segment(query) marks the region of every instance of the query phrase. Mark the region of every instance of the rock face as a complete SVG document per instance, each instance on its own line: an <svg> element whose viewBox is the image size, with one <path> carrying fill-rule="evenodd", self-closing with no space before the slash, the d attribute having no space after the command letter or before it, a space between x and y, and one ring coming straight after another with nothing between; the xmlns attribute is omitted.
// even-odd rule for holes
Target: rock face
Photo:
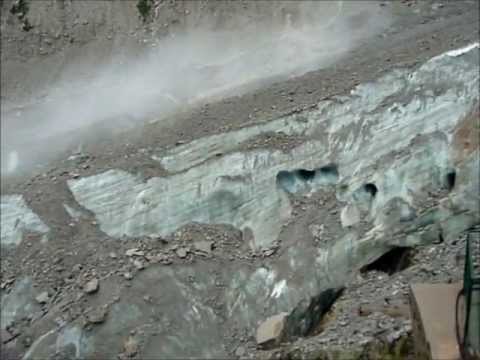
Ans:
<svg viewBox="0 0 480 360"><path fill-rule="evenodd" d="M342 289L328 289L310 299L301 301L289 314L285 312L270 317L260 324L257 330L256 337L257 345L264 349L272 348L284 341L291 341L298 337L302 337L311 334L319 324L322 318L330 308L341 293Z"/></svg>
<svg viewBox="0 0 480 360"><path fill-rule="evenodd" d="M390 16L380 12L376 4L364 4L362 14L368 11L372 15L357 23L355 31L345 35L340 31L335 32L336 36L322 37L321 47L309 45L333 21L341 30L352 15L338 16L337 12L350 13L357 9L347 3L286 3L282 1L233 3L229 1L201 2L169 2L156 0L108 1L95 1L84 3L60 3L56 1L7 0L1 3L2 49L2 117L10 119L3 126L12 136L2 137L2 173L11 175L48 160L52 153L46 149L37 150L42 143L50 141L42 135L73 136L79 136L77 129L93 123L103 127L113 121L117 124L121 121L134 126L147 118L184 109L185 105L224 95L227 91L247 85L261 78L283 75L293 72L304 72L331 63L343 55L359 40L381 31L389 22ZM99 97L111 100L110 106L87 113L84 104L97 101ZM285 16L290 12L295 13L296 23L303 22L311 24L307 33L305 28L291 36L292 21ZM54 107L36 102L33 106L29 98L44 97L63 105ZM173 54L190 48L193 54L182 57L182 61L165 56L167 50ZM136 5L149 4L149 15L144 20ZM15 126L19 117L31 124L28 132ZM129 82L129 86L118 92L118 83ZM15 10L15 3L23 5L24 11ZM229 45L218 52L218 43ZM200 40L207 31L210 40ZM27 20L27 30L19 25ZM258 45L250 45L252 35ZM78 67L89 69L78 74ZM233 26L238 28L234 35L231 31ZM69 117L69 126L62 120ZM139 51L146 56L136 57ZM201 42L201 50L195 50Z"/></svg>
<svg viewBox="0 0 480 360"><path fill-rule="evenodd" d="M295 3L286 3L282 1L273 1L255 4L244 3L238 4L227 1L206 2L190 1L181 3L156 1L94 1L90 3L67 3L59 5L55 0L47 0L42 3L26 0L19 1L14 0L2 2L2 25L2 35L5 45L2 61L5 67L1 73L9 79L2 87L3 92L8 100L15 96L19 96L32 89L22 89L12 78L17 75L21 80L32 79L31 88L42 89L61 73L55 64L61 63L68 66L62 56L75 57L84 56L88 66L94 66L99 57L113 54L121 59L128 59L122 48L138 49L142 45L158 45L158 39L174 33L178 34L189 30L195 32L208 30L219 31L245 27L251 28L251 24L263 24L262 28L269 29L274 25L286 23L285 13L292 13L296 23L311 19L314 13L316 19L322 19L321 25L325 27L325 22L329 23L339 10L339 6L335 3L319 6L315 3L299 6ZM245 64L251 65L253 60L246 56L237 56L229 49L225 54L208 57L207 64L229 62L238 57ZM388 20L364 23L357 26L357 34L349 35L357 38L361 38L383 26ZM23 60L47 55L56 61L42 63L44 71L35 72ZM299 49L303 49L302 45L295 36L289 49L294 55ZM378 6L365 4L363 8L368 9L372 16L377 16ZM341 46L337 43L331 45L330 53L340 52L346 44ZM240 81L250 74L245 74L236 78L230 78L227 82ZM149 37L141 28L146 25L153 32ZM301 52L304 57L311 56L315 49ZM147 5L144 11L139 10L142 3ZM17 49L21 38L23 50ZM267 31L258 31L256 37L260 36ZM344 9L349 8L349 4L342 4ZM290 40L287 36L283 36L282 41ZM97 52L96 57L92 58L92 52ZM268 56L271 52L265 52L264 57ZM218 86L226 86L224 81ZM290 17L289 26L293 25ZM333 41L326 38L324 42ZM11 63L18 62L16 67ZM338 22L344 19L334 19ZM276 63L281 60L275 58Z"/></svg>
<svg viewBox="0 0 480 360"><path fill-rule="evenodd" d="M225 358L231 356L225 345L233 342L224 329L251 335L259 319L282 313L261 327L257 339L260 344L276 342L284 336L291 337L308 334L338 295L338 290L360 269L395 247L407 247L451 240L478 220L478 140L467 135L475 132L478 115L479 56L478 44L435 57L413 69L398 69L371 82L359 85L347 96L337 96L319 103L317 108L283 117L274 121L181 144L155 156L169 174L144 180L124 170L113 169L86 177L68 180L67 184L75 201L92 215L101 231L110 237L108 253L113 250L121 257L130 249L124 260L104 256L103 262L121 263L115 271L102 273L101 289L93 296L84 296L94 310L109 303L108 317L96 316L91 329L84 329L79 315L58 330L52 319L37 320L31 330L35 335L24 359L43 358L69 348L72 358L83 358L100 353L100 358L115 358L120 352L135 353L141 358ZM216 241L209 256L219 256L211 263L196 257L194 237L169 248L169 258L176 262L167 266L152 262L141 270L133 264L134 259L142 264L161 255L150 256L158 238L170 237L192 222L208 225L227 225L242 231L249 243L232 243L230 257L220 258L218 250L226 240ZM238 139L248 140L266 131L305 136L308 140L286 152L269 149L246 150ZM16 294L25 291L18 282L10 293L2 293L2 312L9 311L8 322L13 323L22 311L31 314L36 310L35 295L30 290L24 304L16 303ZM10 226L5 239L12 244L18 206L8 206L2 216ZM322 242L319 246L301 232L312 224L313 219L319 219ZM48 231L23 211L33 228ZM148 247L129 243L121 250L123 242L148 241ZM18 203L18 198L1 198L6 204ZM130 281L115 274L129 274ZM132 337L128 347L120 343Z"/></svg>
<svg viewBox="0 0 480 360"><path fill-rule="evenodd" d="M306 300L301 301L296 307L288 316L286 320L285 332L284 335L286 339L292 340L298 337L306 336L312 333L318 325L323 317L327 312L341 293L343 289L327 289L318 295Z"/></svg>

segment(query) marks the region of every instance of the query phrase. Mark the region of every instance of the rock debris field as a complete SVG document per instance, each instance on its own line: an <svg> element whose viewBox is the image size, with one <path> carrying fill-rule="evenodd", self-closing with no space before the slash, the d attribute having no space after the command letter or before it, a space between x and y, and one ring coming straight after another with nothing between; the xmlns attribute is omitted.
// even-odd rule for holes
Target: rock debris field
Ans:
<svg viewBox="0 0 480 360"><path fill-rule="evenodd" d="M418 283L454 283L462 279L467 231L480 227L480 157L478 5L473 1L430 1L366 2L362 8L349 1L315 2L259 2L163 1L159 0L75 2L13 0L2 2L2 143L1 220L1 359L351 359L414 358L409 299L410 285ZM238 44L216 55L211 44L237 38ZM231 37L242 27L258 32L258 44L246 33ZM96 68L109 70L90 75ZM109 75L122 74L112 82Z"/></svg>

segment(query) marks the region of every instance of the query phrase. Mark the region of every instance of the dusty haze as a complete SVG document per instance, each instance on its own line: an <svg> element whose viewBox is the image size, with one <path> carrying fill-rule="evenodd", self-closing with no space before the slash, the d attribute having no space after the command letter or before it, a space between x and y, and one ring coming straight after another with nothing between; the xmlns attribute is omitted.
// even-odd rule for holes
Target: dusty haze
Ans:
<svg viewBox="0 0 480 360"><path fill-rule="evenodd" d="M69 155L64 153L66 140L72 149L88 139L83 129L91 128L94 134L96 127L115 129L136 125L145 121L158 120L186 107L232 95L284 77L297 75L332 64L368 38L379 35L390 24L390 19L376 3L363 2L359 5L344 1L291 2L288 10L282 13L279 21L264 23L254 22L233 28L213 30L209 23L161 38L139 50L126 49L122 56L112 56L96 67L82 66L82 55L75 59L75 66L64 67L50 84L43 84L28 99L17 102L12 94L6 94L2 101L2 140L1 144L2 162L2 177L29 170L56 157ZM35 68L34 58L30 65Z"/></svg>

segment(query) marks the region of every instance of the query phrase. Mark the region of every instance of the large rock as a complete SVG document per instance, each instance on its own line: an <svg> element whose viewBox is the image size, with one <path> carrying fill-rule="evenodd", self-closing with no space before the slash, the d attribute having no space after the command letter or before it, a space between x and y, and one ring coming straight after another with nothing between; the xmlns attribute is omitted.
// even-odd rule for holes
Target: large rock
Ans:
<svg viewBox="0 0 480 360"><path fill-rule="evenodd" d="M90 294L92 294L98 291L99 287L99 283L98 279L94 278L93 279L89 281L84 285L84 289L85 293Z"/></svg>
<svg viewBox="0 0 480 360"><path fill-rule="evenodd" d="M264 348L270 347L279 344L282 340L282 336L284 335L285 325L288 313L280 313L269 318L259 325L256 334L256 341L258 345Z"/></svg>
<svg viewBox="0 0 480 360"><path fill-rule="evenodd" d="M341 222L343 227L350 227L356 224L360 221L360 213L359 209L355 205L349 204L347 206L343 208L340 217L341 215Z"/></svg>

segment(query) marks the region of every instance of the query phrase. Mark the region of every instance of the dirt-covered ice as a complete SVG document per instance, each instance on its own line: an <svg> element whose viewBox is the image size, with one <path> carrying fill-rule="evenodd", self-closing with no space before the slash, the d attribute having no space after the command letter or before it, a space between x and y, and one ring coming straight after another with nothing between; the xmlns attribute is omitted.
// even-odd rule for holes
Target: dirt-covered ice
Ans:
<svg viewBox="0 0 480 360"><path fill-rule="evenodd" d="M238 93L272 80L300 74L332 64L361 43L385 29L390 21L388 13L374 4L366 2L360 7L345 1L289 2L281 15L271 14L272 18L278 17L277 21L245 22L237 27L215 28L201 24L156 40L139 49L106 55L86 52L71 60L65 59L62 67L55 69L56 79L40 87L29 97L28 102L18 102L8 90L2 108L2 175L12 174L19 169L25 169L59 155L65 142L76 143L91 137L98 127L93 126L89 132L78 133L99 122L102 129L116 129L160 118L196 103ZM102 57L96 66L85 68L81 60L87 57ZM18 81L15 77L6 76L6 81ZM69 61L78 64L72 71ZM5 84L7 90L14 87Z"/></svg>

